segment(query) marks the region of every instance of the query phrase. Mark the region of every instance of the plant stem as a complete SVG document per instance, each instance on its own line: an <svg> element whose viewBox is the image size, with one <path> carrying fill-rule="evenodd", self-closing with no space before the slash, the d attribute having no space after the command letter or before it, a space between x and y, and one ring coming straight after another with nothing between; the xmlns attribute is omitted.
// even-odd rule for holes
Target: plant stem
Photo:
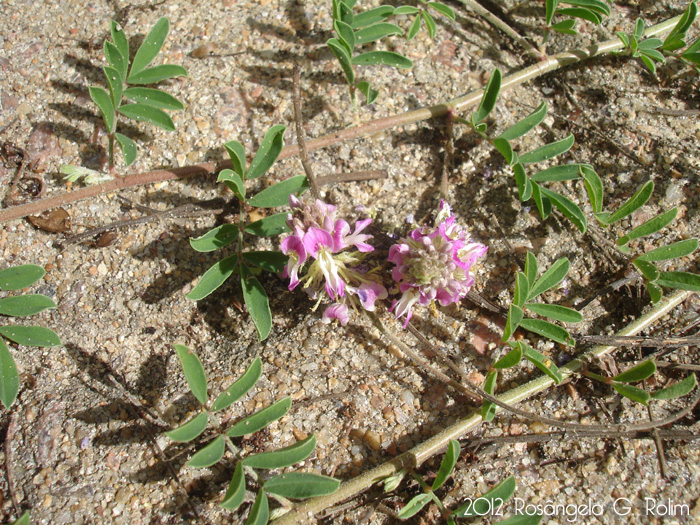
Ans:
<svg viewBox="0 0 700 525"><path fill-rule="evenodd" d="M131 187L178 178L184 178L196 175L210 175L224 169L232 168L231 160L216 163L212 162L167 170L159 170L131 175L99 185L79 189L70 193L56 196L0 211L0 223L68 204L87 198ZM379 132L393 127L410 124L437 117L444 117L450 109L456 113L467 109L479 103L483 95L483 88L450 101L433 106L378 119L306 142L307 151L310 151ZM622 42L617 37L604 42L558 54L505 77L502 82L501 91L508 89L560 68L623 48ZM648 37L658 35L672 29L682 15L673 18L649 28L644 34ZM278 159L288 158L299 154L298 145L287 145L282 151Z"/></svg>
<svg viewBox="0 0 700 525"><path fill-rule="evenodd" d="M114 173L114 143L115 137L113 133L109 133L108 138L108 165L109 173L112 174Z"/></svg>
<svg viewBox="0 0 700 525"><path fill-rule="evenodd" d="M447 428L419 445L395 458L368 471L353 479L342 484L336 492L330 495L314 498L297 505L293 510L274 522L281 524L291 524L303 522L318 512L334 505L341 501L355 496L377 482L394 474L405 467L414 469L434 455L444 450L450 439L457 439L476 428L482 421L480 408L468 416ZM618 332L615 336L629 336L634 335L649 327L686 299L692 293L687 291L677 291L673 294L665 297L644 315ZM545 390L555 383L549 376L542 376L502 394L497 398L506 404L516 404ZM586 361L599 358L613 351L616 346L596 346L579 358L560 368L561 372L565 379L575 373Z"/></svg>

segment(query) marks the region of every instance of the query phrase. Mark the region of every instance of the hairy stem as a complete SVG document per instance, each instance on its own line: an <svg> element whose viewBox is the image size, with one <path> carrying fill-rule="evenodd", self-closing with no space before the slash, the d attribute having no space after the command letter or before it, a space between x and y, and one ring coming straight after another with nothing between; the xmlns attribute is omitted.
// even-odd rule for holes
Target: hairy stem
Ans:
<svg viewBox="0 0 700 525"><path fill-rule="evenodd" d="M316 513L341 501L355 496L379 481L398 472L402 468L415 468L434 455L444 450L450 439L457 439L476 428L482 421L480 408L468 416L447 428L419 445L395 458L366 472L355 478L342 484L336 492L330 495L311 499L298 505L291 511L275 522L281 524L290 524L303 522ZM692 293L687 291L677 291L652 307L650 311L617 333L616 336L629 336L634 335L649 327L686 299ZM554 384L553 380L547 376L542 376L498 396L499 401L509 404L516 404L545 390ZM561 372L565 379L578 371L584 362L601 357L613 351L615 346L596 346L579 358L560 368Z"/></svg>
<svg viewBox="0 0 700 525"><path fill-rule="evenodd" d="M210 162L187 167L159 170L131 175L99 185L84 188L68 193L0 211L0 223L19 218L82 200L91 197L131 187L178 178L184 178L197 175L210 175L224 169L232 168L230 160L218 163ZM306 142L307 151L326 147L397 126L410 124L436 117L444 117L450 109L456 113L478 104L483 95L483 90L479 90L445 103L371 121L359 126L355 126ZM621 49L623 45L618 37L601 43L576 49L556 55L505 77L501 86L501 91L518 85L550 72L575 63ZM648 37L661 34L673 28L680 18L680 15L649 28L644 34ZM299 154L298 145L288 145L282 151L279 160Z"/></svg>

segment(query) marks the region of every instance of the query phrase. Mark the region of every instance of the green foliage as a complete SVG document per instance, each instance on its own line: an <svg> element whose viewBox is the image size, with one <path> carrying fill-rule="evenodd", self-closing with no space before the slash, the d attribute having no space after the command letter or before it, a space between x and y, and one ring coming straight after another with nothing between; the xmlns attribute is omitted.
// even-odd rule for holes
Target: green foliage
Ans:
<svg viewBox="0 0 700 525"><path fill-rule="evenodd" d="M120 25L115 21L111 21L111 33L112 41L105 41L104 52L108 65L103 67L104 74L109 92L102 88L94 86L89 88L90 97L98 107L108 134L109 146L109 164L111 172L114 165L113 153L115 139L121 150L127 167L136 160L137 148L133 140L126 136L117 132L117 114L139 122L146 122L167 131L174 131L175 127L171 118L164 110L176 111L184 109L183 104L173 96L157 88L135 87L154 84L177 77L187 77L187 72L182 66L169 64L151 65L162 48L169 31L169 20L164 17L158 20L146 37L130 63L129 42ZM65 166L61 170L68 175L66 179L74 181L82 175L79 171ZM86 179L86 183L95 183L94 179L90 180ZM124 103L123 99L130 100L134 103Z"/></svg>
<svg viewBox="0 0 700 525"><path fill-rule="evenodd" d="M700 37L691 43L686 49L682 50L686 45L687 32L697 17L697 3L693 0L688 5L680 20L664 40L657 38L643 38L645 26L643 19L637 18L634 29L631 33L616 32L625 48L624 54L640 59L652 74L656 74L656 63L664 64L667 57L672 57L697 69L700 67Z"/></svg>
<svg viewBox="0 0 700 525"><path fill-rule="evenodd" d="M407 40L414 38L424 22L430 38L435 38L437 27L431 11L454 21L455 17L454 11L448 6L439 2L420 1L424 7L382 5L357 13L353 11L356 2L351 0L333 0L332 7L333 29L336 36L328 40L327 44L338 61L348 84L351 98L355 106L357 90L363 94L368 105L373 103L378 95L378 91L372 88L368 80L358 80L354 66L364 66L383 65L401 69L410 69L413 65L412 61L399 53L383 50L375 50L356 53L358 48L384 39L390 36L401 36L405 31L397 24L385 22L390 16L415 16L406 35Z"/></svg>
<svg viewBox="0 0 700 525"><path fill-rule="evenodd" d="M289 231L286 222L286 214L278 213L253 222L248 222L244 211L250 207L269 208L286 205L291 194L300 194L308 189L308 182L305 176L295 176L268 187L254 195L248 197L244 181L261 176L269 170L277 159L283 147L284 126L276 125L268 130L250 164L246 168L246 156L244 146L235 140L224 145L232 161L233 169L222 170L217 180L223 182L233 193L240 205L239 223L219 225L201 236L190 240L192 248L200 252L210 252L235 243L235 253L220 260L207 270L193 289L186 295L191 300L201 300L214 292L233 274L239 275L245 305L252 318L261 341L268 337L272 327L272 320L267 293L257 277L261 270L280 273L288 260L280 251L242 251L248 244L246 234L264 237L272 236Z"/></svg>
<svg viewBox="0 0 700 525"><path fill-rule="evenodd" d="M258 431L286 415L291 407L291 399L286 397L251 415L224 427L220 426L218 417L215 413L228 407L251 391L261 376L262 364L260 358L255 358L244 374L221 393L210 404L206 391L207 379L201 362L195 353L184 345L174 345L190 389L201 405L201 411L182 426L165 433L174 442L191 442L204 433L211 426L208 443L192 455L185 466L195 468L207 468L222 460L227 449L232 452L237 461L231 482L220 505L227 510L237 510L244 501L246 488L245 473L255 475L255 480L260 488L255 501L249 513L246 523L266 523L269 518L269 504L267 496L297 499L302 499L334 493L341 483L333 478L311 473L292 472L274 476L263 482L252 469L276 469L288 467L309 457L316 446L316 438L313 434L307 438L287 447L242 457L240 449L231 438L241 437Z"/></svg>
<svg viewBox="0 0 700 525"><path fill-rule="evenodd" d="M575 29L575 19L579 19L598 25L602 23L603 17L610 16L610 7L606 2L599 0L546 0L545 4L545 18L547 28L543 40L546 42L550 31L555 31L563 34L574 35L579 34ZM564 19L554 23L554 16L564 17ZM563 4L567 5L572 7L559 7Z"/></svg>
<svg viewBox="0 0 700 525"><path fill-rule="evenodd" d="M47 328L39 326L3 325L0 329L0 373L0 401L7 410L15 401L19 392L19 373L11 353L3 338L13 342L19 345L45 347L58 346L62 344L57 334L53 331ZM48 309L56 308L54 301L46 296L35 294L25 294L6 297L0 299L0 315L11 317L22 317L34 315ZM30 264L0 269L0 292L17 291L28 287L34 284L44 276L46 272L42 267Z"/></svg>
<svg viewBox="0 0 700 525"><path fill-rule="evenodd" d="M515 492L516 486L515 477L511 475L486 493L476 498L468 498L466 503L453 510L445 507L435 492L440 488L451 475L457 462L461 448L458 441L450 440L445 454L432 486L414 472L413 477L421 486L424 492L413 497L398 513L399 519L406 520L416 515L429 503L435 503L448 524L456 524L456 518L476 518L493 515L499 512L507 500L511 498ZM528 520L521 522L530 525L539 523L541 515L527 516ZM498 523L507 523L508 519Z"/></svg>
<svg viewBox="0 0 700 525"><path fill-rule="evenodd" d="M632 259L631 263L640 274L653 302L657 302L663 297L663 288L680 289L694 291L700 291L700 275L682 271L664 271L654 263L678 259L688 256L698 249L699 243L697 237L676 242L653 249ZM595 213L595 217L605 229L636 212L648 202L654 190L654 185L653 181L647 181L635 194L622 204L614 212L602 211ZM625 254L629 254L633 251L629 245L631 241L655 234L667 226L676 218L678 209L674 207L649 219L617 239L616 244L619 250Z"/></svg>
<svg viewBox="0 0 700 525"><path fill-rule="evenodd" d="M647 406L650 400L665 400L678 398L686 395L696 388L697 382L695 375L691 374L684 379L667 387L651 393L645 389L632 385L647 379L656 373L657 368L653 360L646 360L611 378L588 371L583 372L587 377L611 385L620 395Z"/></svg>

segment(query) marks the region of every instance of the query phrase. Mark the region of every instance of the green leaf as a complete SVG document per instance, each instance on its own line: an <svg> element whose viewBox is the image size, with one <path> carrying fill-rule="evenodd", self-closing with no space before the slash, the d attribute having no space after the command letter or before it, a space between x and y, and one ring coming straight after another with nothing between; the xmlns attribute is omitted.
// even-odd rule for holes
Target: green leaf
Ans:
<svg viewBox="0 0 700 525"><path fill-rule="evenodd" d="M645 285L649 293L651 299L654 304L660 301L663 295L663 291L661 287L654 283L646 281Z"/></svg>
<svg viewBox="0 0 700 525"><path fill-rule="evenodd" d="M543 220L544 220L551 214L552 206L551 201L546 197L542 195L541 191L541 187L536 183L532 182L532 197Z"/></svg>
<svg viewBox="0 0 700 525"><path fill-rule="evenodd" d="M630 385L622 383L612 382L612 387L620 394L634 401L642 404L646 406L651 396L646 390Z"/></svg>
<svg viewBox="0 0 700 525"><path fill-rule="evenodd" d="M524 319L519 323L522 328L553 340L562 344L573 344L573 342L568 331L559 326L544 320L536 319Z"/></svg>
<svg viewBox="0 0 700 525"><path fill-rule="evenodd" d="M397 514L397 517L402 520L405 520L414 516L423 509L425 505L432 501L432 498L430 494L423 493L415 496L402 508L401 508Z"/></svg>
<svg viewBox="0 0 700 525"><path fill-rule="evenodd" d="M40 280L46 273L42 267L37 265L27 264L7 268L0 271L0 290L10 291L19 290L23 288L28 287Z"/></svg>
<svg viewBox="0 0 700 525"><path fill-rule="evenodd" d="M109 65L109 70L115 74L111 75L108 75L105 69L105 74L110 85L113 83L118 83L119 94L121 93L128 66L128 55L126 61L115 44L106 40L103 47L104 53ZM112 99L116 107L120 101L120 97Z"/></svg>
<svg viewBox="0 0 700 525"><path fill-rule="evenodd" d="M236 510L243 503L245 496L245 478L243 468L243 463L239 461L234 472L233 476L223 500L219 505L228 510Z"/></svg>
<svg viewBox="0 0 700 525"><path fill-rule="evenodd" d="M497 369L503 369L510 368L518 364L522 358L522 351L521 346L517 345L513 348L505 355L492 364L492 368Z"/></svg>
<svg viewBox="0 0 700 525"><path fill-rule="evenodd" d="M413 62L409 59L401 54L389 51L371 51L354 56L351 61L353 65L385 65L400 68L409 69L413 66Z"/></svg>
<svg viewBox="0 0 700 525"><path fill-rule="evenodd" d="M12 356L4 341L0 337L0 401L7 410L16 400L19 390L19 375L16 365Z"/></svg>
<svg viewBox="0 0 700 525"><path fill-rule="evenodd" d="M531 176L531 180L536 182L559 181L565 181L577 179L579 176L580 167L584 165L580 164L565 164L550 167Z"/></svg>
<svg viewBox="0 0 700 525"><path fill-rule="evenodd" d="M514 299L514 303L518 306L522 308L524 304L527 299L529 292L529 284L527 276L521 272L517 272L515 282Z"/></svg>
<svg viewBox="0 0 700 525"><path fill-rule="evenodd" d="M262 237L269 237L278 235L282 233L289 232L290 230L286 222L287 218L287 213L278 213L263 218L245 226L245 232Z"/></svg>
<svg viewBox="0 0 700 525"><path fill-rule="evenodd" d="M581 233L585 233L587 228L587 220L585 215L581 209L572 201L562 195L542 187L540 187L541 194L550 200L557 209L578 228Z"/></svg>
<svg viewBox="0 0 700 525"><path fill-rule="evenodd" d="M56 308L54 301L48 297L38 294L27 294L25 295L8 297L0 299L0 314L15 317L27 317L43 311L47 309Z"/></svg>
<svg viewBox="0 0 700 525"><path fill-rule="evenodd" d="M243 253L242 256L245 261L261 268L266 271L273 273L282 273L283 270L289 259L288 256L278 251L249 251Z"/></svg>
<svg viewBox="0 0 700 525"><path fill-rule="evenodd" d="M266 339L271 330L272 324L272 320L268 297L263 287L256 277L251 272L245 264L240 264L241 282L245 305L256 327L260 341Z"/></svg>
<svg viewBox="0 0 700 525"><path fill-rule="evenodd" d="M53 330L40 326L28 326L10 325L10 326L0 326L0 334L15 343L27 346L46 347L60 346L62 344L58 335Z"/></svg>
<svg viewBox="0 0 700 525"><path fill-rule="evenodd" d="M550 26L559 1L560 0L546 0L545 3L546 11L545 16L546 14L546 24L548 27Z"/></svg>
<svg viewBox="0 0 700 525"><path fill-rule="evenodd" d="M660 230L674 220L677 214L678 209L675 207L670 210L662 214L656 216L648 220L641 225L635 228L627 234L617 240L617 245L620 246L625 245L632 240L645 236L650 235Z"/></svg>
<svg viewBox="0 0 700 525"><path fill-rule="evenodd" d="M361 29L354 34L357 44L367 44L381 39L391 35L403 35L403 30L398 26L391 23L378 23L362 29Z"/></svg>
<svg viewBox="0 0 700 525"><path fill-rule="evenodd" d="M675 399L686 395L692 391L696 386L697 382L695 374L692 374L681 381L655 392L651 396L652 398L658 400Z"/></svg>
<svg viewBox="0 0 700 525"><path fill-rule="evenodd" d="M122 58L122 68L120 71L121 76L123 79L127 77L129 58L129 42L122 28L116 21L112 20L111 23L111 34L112 40L119 52Z"/></svg>
<svg viewBox="0 0 700 525"><path fill-rule="evenodd" d="M286 397L263 409L247 417L233 425L226 433L230 437L239 437L256 432L282 417L288 412L291 407L291 397Z"/></svg>
<svg viewBox="0 0 700 525"><path fill-rule="evenodd" d="M140 104L129 104L123 105L118 108L118 112L127 117L137 121L147 122L167 131L175 131L175 126L170 116L162 110L144 104Z"/></svg>
<svg viewBox="0 0 700 525"><path fill-rule="evenodd" d="M646 203L650 197L654 189L654 185L653 181L648 181L627 201L614 212L606 218L604 223L608 225L612 224L630 215Z"/></svg>
<svg viewBox="0 0 700 525"><path fill-rule="evenodd" d="M655 50L660 47L663 43L662 39L654 38L649 38L639 42L638 49L642 51L648 51ZM659 54L655 56L661 56L661 61L665 60L663 55Z"/></svg>
<svg viewBox="0 0 700 525"><path fill-rule="evenodd" d="M497 522L497 525L538 525L542 519L543 515L535 513L533 514L517 514L504 519Z"/></svg>
<svg viewBox="0 0 700 525"><path fill-rule="evenodd" d="M11 525L30 525L30 511L26 510L18 519L10 524Z"/></svg>
<svg viewBox="0 0 700 525"><path fill-rule="evenodd" d="M535 163L545 161L562 154L568 151L573 145L575 140L573 134L570 134L562 140L547 144L527 153L520 155L520 162L523 164Z"/></svg>
<svg viewBox="0 0 700 525"><path fill-rule="evenodd" d="M139 87L132 87L124 90L123 95L127 98L136 102L157 108L171 110L184 110L184 105L178 99L167 93L158 89Z"/></svg>
<svg viewBox="0 0 700 525"><path fill-rule="evenodd" d="M400 6L395 8L395 10L393 14L394 16L405 15L410 15L415 14L420 12L420 9L416 7L410 6Z"/></svg>
<svg viewBox="0 0 700 525"><path fill-rule="evenodd" d="M125 166L129 166L135 161L137 153L137 147L134 141L128 137L124 135L119 133L115 133L115 137L119 145L124 157Z"/></svg>
<svg viewBox="0 0 700 525"><path fill-rule="evenodd" d="M208 424L209 418L208 412L201 412L186 423L179 427L171 431L165 433L165 435L175 442L188 442L194 439L202 433L206 428Z"/></svg>
<svg viewBox="0 0 700 525"><path fill-rule="evenodd" d="M691 291L700 292L700 275L679 271L670 271L668 272L662 272L659 278L656 282L657 285L669 288L679 289Z"/></svg>
<svg viewBox="0 0 700 525"><path fill-rule="evenodd" d="M241 202L245 201L246 192L244 183L241 177L234 170L226 169L220 172L217 179L217 182L224 182L227 186Z"/></svg>
<svg viewBox="0 0 700 525"><path fill-rule="evenodd" d="M415 18L410 27L405 40L409 41L413 39L419 31L421 26L422 21L422 17L419 15L415 17Z"/></svg>
<svg viewBox="0 0 700 525"><path fill-rule="evenodd" d="M109 89L110 97L114 107L117 107L121 101L123 88L123 81L117 69L109 66L104 66L103 71L106 78Z"/></svg>
<svg viewBox="0 0 700 525"><path fill-rule="evenodd" d="M302 499L331 494L337 490L341 481L330 477L311 473L299 472L292 472L273 477L264 483L264 489L270 493L287 498L298 499Z"/></svg>
<svg viewBox="0 0 700 525"><path fill-rule="evenodd" d="M162 17L156 22L151 30L146 37L134 56L129 77L129 82L131 82L131 78L134 74L143 70L149 65L161 50L169 30L169 21L166 17Z"/></svg>
<svg viewBox="0 0 700 525"><path fill-rule="evenodd" d="M439 489L447 480L450 476L455 466L460 454L461 448L459 443L457 440L451 439L448 444L446 452L431 488L433 491Z"/></svg>
<svg viewBox="0 0 700 525"><path fill-rule="evenodd" d="M525 305L525 308L539 315L562 322L569 323L578 323L582 321L583 317L580 312L570 308L557 305L538 303L530 303Z"/></svg>
<svg viewBox="0 0 700 525"><path fill-rule="evenodd" d="M656 66L653 60L652 60L648 57L646 52L638 56L641 60L653 75L657 74L656 73Z"/></svg>
<svg viewBox="0 0 700 525"><path fill-rule="evenodd" d="M530 199L531 195L532 197L533 186L530 180L527 176L525 172L524 168L521 163L516 163L513 167L513 171L518 189L519 195L520 200L524 202Z"/></svg>
<svg viewBox="0 0 700 525"><path fill-rule="evenodd" d="M556 261L552 265L531 287L528 300L531 300L557 285L562 281L568 272L570 264L567 258L563 257ZM528 274L529 279L532 274Z"/></svg>
<svg viewBox="0 0 700 525"><path fill-rule="evenodd" d="M637 18L634 30L633 35L637 40L641 39L644 33L644 20L640 18Z"/></svg>
<svg viewBox="0 0 700 525"><path fill-rule="evenodd" d="M429 6L443 15L449 19L454 22L456 18L455 13L450 7L444 4L437 2L432 1L428 3L428 7Z"/></svg>
<svg viewBox="0 0 700 525"><path fill-rule="evenodd" d="M437 30L435 21L428 11L423 11L422 16L425 21L426 27L428 31L429 36L431 39L435 38Z"/></svg>
<svg viewBox="0 0 700 525"><path fill-rule="evenodd" d="M245 176L246 168L246 156L244 146L238 141L233 140L223 144L233 164L233 171L239 176L241 187L243 186L243 180ZM245 194L245 190L244 188L240 190L243 197ZM219 181L221 178L221 174L219 176ZM228 170L223 170L222 173Z"/></svg>
<svg viewBox="0 0 700 525"><path fill-rule="evenodd" d="M463 506L453 511L452 515L456 517L481 517L491 513L514 494L516 486L515 476L511 475L485 494Z"/></svg>
<svg viewBox="0 0 700 525"><path fill-rule="evenodd" d="M509 164L511 166L517 162L518 156L513 151L509 141L499 137L492 140L492 143Z"/></svg>
<svg viewBox="0 0 700 525"><path fill-rule="evenodd" d="M697 5L695 1L691 1L688 5L683 15L671 32L668 35L664 41L663 49L669 51L673 51L682 47L685 45L684 39L687 31L694 21L697 15Z"/></svg>
<svg viewBox="0 0 700 525"><path fill-rule="evenodd" d="M187 72L185 68L178 65L168 64L164 64L145 69L135 74L132 72L128 78L127 82L130 84L145 85L158 83L164 80L179 77L187 77Z"/></svg>
<svg viewBox="0 0 700 525"><path fill-rule="evenodd" d="M346 48L338 39L332 38L326 42L338 60L345 75L347 82L352 86L355 82L355 73L351 61L351 57Z"/></svg>
<svg viewBox="0 0 700 525"><path fill-rule="evenodd" d="M267 496L264 490L260 490L257 495L255 501L245 522L245 525L266 525L269 520L269 504Z"/></svg>
<svg viewBox="0 0 700 525"><path fill-rule="evenodd" d="M605 2L600 0L564 0L563 3L576 6L588 8L588 9L601 14L608 16L610 15L610 9L609 5Z"/></svg>
<svg viewBox="0 0 700 525"><path fill-rule="evenodd" d="M217 262L203 274L197 285L185 296L189 299L196 301L200 300L208 296L223 284L234 272L238 273L238 254L233 254Z"/></svg>
<svg viewBox="0 0 700 525"><path fill-rule="evenodd" d="M373 103L376 99L379 93L377 90L371 88L369 82L364 81L360 81L357 85L358 90L365 95L366 100L366 104L369 105Z"/></svg>
<svg viewBox="0 0 700 525"><path fill-rule="evenodd" d="M254 468L265 469L270 469L283 468L299 462L307 458L314 450L316 443L316 438L313 433L311 436L290 446L280 449L268 452L264 452L244 458L243 461L244 465Z"/></svg>
<svg viewBox="0 0 700 525"><path fill-rule="evenodd" d="M653 375L656 371L656 366L653 360L649 359L640 363L617 375L612 378L615 381L623 383L632 383L644 380Z"/></svg>
<svg viewBox="0 0 700 525"><path fill-rule="evenodd" d="M557 10L556 15L563 16L568 16L577 18L589 21L597 25L600 25L602 21L602 16L594 11L589 10L584 8L578 8L575 7L571 8L562 8Z"/></svg>
<svg viewBox="0 0 700 525"><path fill-rule="evenodd" d="M198 357L191 349L184 345L174 344L175 349L182 366L188 385L193 394L202 405L205 405L207 401L207 378L203 367Z"/></svg>
<svg viewBox="0 0 700 525"><path fill-rule="evenodd" d="M573 29L575 25L575 19L568 19L557 23L551 26L551 29L560 33L565 34L572 35L576 35L579 33Z"/></svg>
<svg viewBox="0 0 700 525"><path fill-rule="evenodd" d="M532 253L528 251L526 255L525 268L525 274L527 277L530 288L535 284L537 277L538 271L538 267L536 257Z"/></svg>
<svg viewBox="0 0 700 525"><path fill-rule="evenodd" d="M523 310L518 306L514 304L510 304L509 310L502 338L502 342L508 341L519 325L523 318Z"/></svg>
<svg viewBox="0 0 700 525"><path fill-rule="evenodd" d="M203 448L193 455L191 459L185 464L186 467L199 468L204 468L212 466L223 458L225 451L225 437L220 435Z"/></svg>
<svg viewBox="0 0 700 525"><path fill-rule="evenodd" d="M294 193L298 195L307 190L309 186L308 181L304 175L297 175L289 178L281 182L275 184L261 191L249 199L248 204L255 207L268 208L287 205L289 201L289 195Z"/></svg>
<svg viewBox="0 0 700 525"><path fill-rule="evenodd" d="M241 377L232 384L218 396L212 405L211 411L214 412L225 409L248 393L258 381L261 375L262 365L260 358L256 357Z"/></svg>
<svg viewBox="0 0 700 525"><path fill-rule="evenodd" d="M115 111L110 95L102 88L93 86L89 88L89 94L94 103L98 106L108 133L114 133L116 128Z"/></svg>
<svg viewBox="0 0 700 525"><path fill-rule="evenodd" d="M532 113L508 128L502 133L498 137L509 141L520 137L526 134L533 129L543 121L547 112L547 106L545 102L542 102Z"/></svg>
<svg viewBox="0 0 700 525"><path fill-rule="evenodd" d="M660 276L660 272L658 268L653 263L646 261L642 259L636 259L631 262L637 268L647 281L653 282L657 281Z"/></svg>
<svg viewBox="0 0 700 525"><path fill-rule="evenodd" d="M274 125L268 130L259 147L254 158L250 164L246 173L246 178L250 179L254 179L262 175L267 172L277 159L284 145L283 138L286 127L282 125Z"/></svg>
<svg viewBox="0 0 700 525"><path fill-rule="evenodd" d="M490 422L494 417L496 413L497 407L495 404L487 400L483 400L482 404L481 413L482 420L485 422ZM498 375L498 371L494 370L488 373L485 379L483 389L487 394L493 395L495 391L496 382Z"/></svg>
<svg viewBox="0 0 700 525"><path fill-rule="evenodd" d="M355 34L353 30L350 25L340 20L335 20L333 25L334 29L337 34L342 45L344 45L349 55L352 55L355 44Z"/></svg>
<svg viewBox="0 0 700 525"><path fill-rule="evenodd" d="M355 15L351 25L353 29L359 29L383 21L394 13L394 7L389 5L382 5Z"/></svg>
<svg viewBox="0 0 700 525"><path fill-rule="evenodd" d="M214 228L198 238L191 238L189 242L191 246L195 251L202 252L210 252L228 245L237 240L239 231L237 226L233 224L224 224Z"/></svg>
<svg viewBox="0 0 700 525"><path fill-rule="evenodd" d="M563 378L558 368L551 359L538 352L528 345L519 340L518 344L522 346L523 352L523 356L537 367L557 384L561 383Z"/></svg>
<svg viewBox="0 0 700 525"><path fill-rule="evenodd" d="M641 255L636 259L654 262L663 261L686 256L694 252L698 247L698 239L688 239L654 249Z"/></svg>
<svg viewBox="0 0 700 525"><path fill-rule="evenodd" d="M602 182L600 178L590 165L580 165L580 173L584 181L585 187L594 212L599 214L602 210L603 202L603 196L604 194Z"/></svg>
<svg viewBox="0 0 700 525"><path fill-rule="evenodd" d="M502 76L499 69L494 69L490 76L486 86L478 108L472 115L471 118L472 125L476 127L480 123L490 114L494 107L500 90Z"/></svg>

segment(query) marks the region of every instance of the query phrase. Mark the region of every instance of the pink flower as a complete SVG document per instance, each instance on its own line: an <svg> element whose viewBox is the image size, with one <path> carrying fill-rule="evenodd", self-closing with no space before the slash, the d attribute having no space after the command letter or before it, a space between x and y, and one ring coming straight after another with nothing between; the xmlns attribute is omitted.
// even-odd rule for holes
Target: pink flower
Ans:
<svg viewBox="0 0 700 525"><path fill-rule="evenodd" d="M488 247L479 243L471 242L466 232L456 223L456 219L447 203L441 201L434 227L423 227L415 229L405 238L390 248L388 260L394 264L392 275L402 295L400 299L394 300L391 308L398 318L406 316L404 327L412 317L412 307L417 302L423 306L437 300L443 307L456 302L463 298L474 283L470 270L471 266L486 253Z"/></svg>
<svg viewBox="0 0 700 525"><path fill-rule="evenodd" d="M349 318L347 303L355 309L360 306L368 310L374 310L376 300L385 298L389 295L374 272L362 270L363 255L374 250L367 242L373 236L361 233L371 223L371 219L357 220L352 234L350 225L345 221L336 217L336 208L319 200L312 204L303 203L291 194L290 203L293 212L287 216L287 223L293 232L281 242L282 252L290 257L283 275L290 278L289 289L294 289L300 282L311 297L320 301L319 293L323 291L336 303L327 308L322 316L325 323L337 318L344 326ZM300 270L309 262L305 275L299 277Z"/></svg>

